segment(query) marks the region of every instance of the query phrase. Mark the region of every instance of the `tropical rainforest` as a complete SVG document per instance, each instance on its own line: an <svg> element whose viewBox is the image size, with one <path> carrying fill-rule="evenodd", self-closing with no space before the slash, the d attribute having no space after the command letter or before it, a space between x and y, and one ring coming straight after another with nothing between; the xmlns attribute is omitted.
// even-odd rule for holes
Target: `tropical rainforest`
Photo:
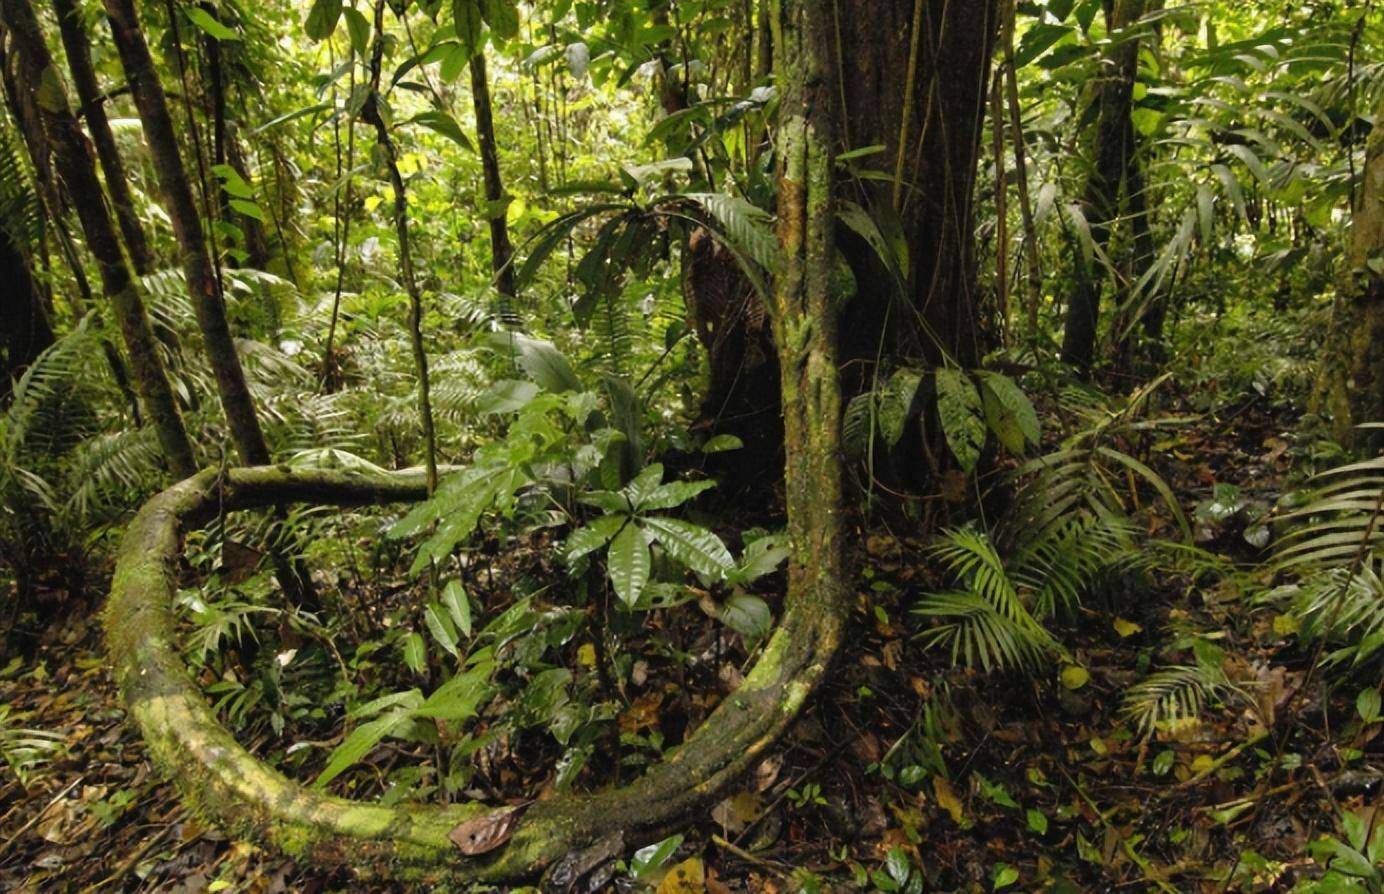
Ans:
<svg viewBox="0 0 1384 894"><path fill-rule="evenodd" d="M0 888L26 892L542 891L549 892L1384 892L1384 11L1356 0L0 0Z"/></svg>

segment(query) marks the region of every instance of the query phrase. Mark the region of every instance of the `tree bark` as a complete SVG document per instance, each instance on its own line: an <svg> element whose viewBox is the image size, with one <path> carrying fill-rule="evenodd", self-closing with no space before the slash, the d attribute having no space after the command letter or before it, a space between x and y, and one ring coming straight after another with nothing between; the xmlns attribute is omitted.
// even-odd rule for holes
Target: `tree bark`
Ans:
<svg viewBox="0 0 1384 894"><path fill-rule="evenodd" d="M119 228L136 274L143 277L154 267L153 255L138 217L128 182L128 177L106 114L104 98L95 74L85 26L74 0L53 0L53 5L75 90L100 164Z"/></svg>
<svg viewBox="0 0 1384 894"><path fill-rule="evenodd" d="M174 472L183 477L196 471L196 460L159 355L147 312L126 262L114 226L106 210L93 159L87 151L85 140L68 106L61 78L46 47L35 11L28 0L4 0L0 8L7 26L14 34L23 80L28 84L39 85L39 107L45 133L60 175L64 180L101 275L104 292L112 303L129 353L136 386L147 413L156 430L164 455Z"/></svg>
<svg viewBox="0 0 1384 894"><path fill-rule="evenodd" d="M270 456L231 333L214 263L206 244L194 194L181 157L166 98L131 0L104 0L115 42L141 119L182 258L199 325L231 434L242 462L251 465L268 464Z"/></svg>
<svg viewBox="0 0 1384 894"><path fill-rule="evenodd" d="M1375 125L1367 140L1365 161L1354 202L1351 232L1345 260L1346 270L1340 284L1316 401L1332 418L1333 434L1344 444L1366 443L1377 446L1381 439L1377 431L1364 438L1354 427L1363 423L1384 422L1384 101L1375 112Z"/></svg>
<svg viewBox="0 0 1384 894"><path fill-rule="evenodd" d="M973 202L991 59L999 24L999 0L845 0L839 4L838 21L842 51L841 103L843 112L838 144L848 149L882 144L881 166L901 174L897 217L908 246L906 293L909 321L891 313L884 297L899 291L870 248L855 241L846 250L857 278L857 296L848 309L851 324L844 332L843 354L849 359L877 358L884 331L887 354L891 345L920 351L934 365L946 355L965 366L974 365L993 340L983 323L976 281ZM857 185L856 198L879 217L892 204L892 192L868 181ZM914 18L921 26L914 41Z"/></svg>
<svg viewBox="0 0 1384 894"><path fill-rule="evenodd" d="M1129 165L1133 149L1130 119L1137 68L1139 39L1128 35L1114 45L1104 60L1104 76L1096 88L1097 115L1092 138L1092 156L1083 194L1083 209L1088 221L1091 241L1097 255L1106 250L1119 206L1122 180ZM1094 363L1104 277L1099 273L1099 259L1086 260L1084 250L1073 244L1073 254L1076 259L1076 275L1067 310L1061 359L1085 374ZM1142 18L1146 0L1115 0L1107 10L1107 31L1115 36Z"/></svg>
<svg viewBox="0 0 1384 894"><path fill-rule="evenodd" d="M0 290L0 406L4 405L11 392L12 384L55 339L38 285L33 276L27 252L9 226L0 223L0 283L5 284Z"/></svg>
<svg viewBox="0 0 1384 894"><path fill-rule="evenodd" d="M506 211L500 204L504 194L504 189L493 122L492 109L484 52L477 51L469 62L478 142L483 169L484 193L488 205L486 212L491 236L493 283L500 297L500 317L507 321L513 317L516 294L512 258L513 252L508 233Z"/></svg>

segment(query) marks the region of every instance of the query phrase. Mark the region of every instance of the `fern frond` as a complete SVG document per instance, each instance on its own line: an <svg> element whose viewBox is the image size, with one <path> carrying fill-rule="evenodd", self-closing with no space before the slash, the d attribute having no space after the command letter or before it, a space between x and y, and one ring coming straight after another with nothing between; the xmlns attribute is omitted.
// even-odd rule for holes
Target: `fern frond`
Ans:
<svg viewBox="0 0 1384 894"><path fill-rule="evenodd" d="M999 612L994 605L972 591L946 591L924 595L913 609L915 614L943 620L939 624L922 632L919 636L925 647L943 646L949 648L952 662L987 671L1013 669L1034 671L1046 664L1058 646L1045 630L1030 619L1027 623L1009 618Z"/></svg>
<svg viewBox="0 0 1384 894"><path fill-rule="evenodd" d="M1221 670L1200 665L1190 666L1178 665L1159 670L1129 688L1120 712L1140 730L1146 733L1160 727L1175 730L1198 724L1201 713L1208 704L1218 701L1233 688Z"/></svg>

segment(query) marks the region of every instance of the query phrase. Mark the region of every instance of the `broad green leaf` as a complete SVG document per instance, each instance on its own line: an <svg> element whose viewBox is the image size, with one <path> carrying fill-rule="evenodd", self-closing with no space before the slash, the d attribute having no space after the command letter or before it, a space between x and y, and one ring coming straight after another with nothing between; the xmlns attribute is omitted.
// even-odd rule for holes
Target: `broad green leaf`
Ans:
<svg viewBox="0 0 1384 894"><path fill-rule="evenodd" d="M305 30L308 37L316 42L329 38L334 32L342 12L342 0L314 0L307 17L305 24Z"/></svg>
<svg viewBox="0 0 1384 894"><path fill-rule="evenodd" d="M627 523L611 542L607 555L608 572L617 595L625 605L632 608L637 604L649 577L651 566L650 551L644 534L634 523Z"/></svg>
<svg viewBox="0 0 1384 894"><path fill-rule="evenodd" d="M660 485L640 501L637 508L642 511L664 510L680 506L705 491L715 487L717 482L710 480L699 481L676 481Z"/></svg>
<svg viewBox="0 0 1384 894"><path fill-rule="evenodd" d="M1014 54L1013 65L1018 68L1022 68L1037 59L1059 41L1074 32L1070 26L1052 23L1041 23L1026 30Z"/></svg>
<svg viewBox="0 0 1384 894"><path fill-rule="evenodd" d="M990 428L1005 447L1015 454L1022 453L1026 444L1037 444L1041 436L1040 424L1036 412L1028 398L1013 380L998 373L984 372L980 374L985 415Z"/></svg>
<svg viewBox="0 0 1384 894"><path fill-rule="evenodd" d="M734 595L720 606L719 619L729 627L748 639L757 640L767 636L771 628L772 616L769 606L761 597L744 593Z"/></svg>
<svg viewBox="0 0 1384 894"><path fill-rule="evenodd" d="M517 363L533 381L546 391L556 394L583 390L582 384L567 358L549 341L533 338L517 333L505 332L492 335L492 343L499 351L512 353Z"/></svg>
<svg viewBox="0 0 1384 894"><path fill-rule="evenodd" d="M313 783L313 787L320 789L366 756L377 744L411 719L413 712L412 708L401 707L357 727L332 752L325 767Z"/></svg>
<svg viewBox="0 0 1384 894"><path fill-rule="evenodd" d="M1379 870L1375 868L1369 859L1343 842L1332 839L1328 844L1333 855L1330 863L1330 867L1340 873L1358 878L1375 879L1379 877Z"/></svg>
<svg viewBox="0 0 1384 894"><path fill-rule="evenodd" d="M64 84L60 74L55 66L51 65L43 69L36 94L36 98L39 105L43 110L54 113L58 113L65 109L67 102Z"/></svg>
<svg viewBox="0 0 1384 894"><path fill-rule="evenodd" d="M345 7L344 13L350 41L353 50L359 55L364 57L368 50L371 27L369 20L360 11L353 7Z"/></svg>
<svg viewBox="0 0 1384 894"><path fill-rule="evenodd" d="M455 631L444 611L435 603L429 603L424 609L424 620L435 641L446 651L454 657L460 657Z"/></svg>
<svg viewBox="0 0 1384 894"><path fill-rule="evenodd" d="M437 110L429 110L416 115L409 121L418 123L451 140L468 151L475 152L474 146L451 115L445 112Z"/></svg>
<svg viewBox="0 0 1384 894"><path fill-rule="evenodd" d="M758 538L747 545L741 555L733 576L737 583L747 583L774 572L790 555L785 534L770 534Z"/></svg>
<svg viewBox="0 0 1384 894"><path fill-rule="evenodd" d="M441 599L442 605L446 608L449 615L462 635L469 638L472 631L472 619L470 601L460 580L453 579L444 587Z"/></svg>
<svg viewBox="0 0 1384 894"><path fill-rule="evenodd" d="M1203 244L1210 245L1213 239L1214 205L1215 197L1210 188L1205 184L1197 184L1197 193L1198 216Z"/></svg>
<svg viewBox="0 0 1384 894"><path fill-rule="evenodd" d="M512 380L498 380L491 385L478 401L478 411L483 414L497 414L514 412L523 408L539 394L539 388L531 382Z"/></svg>
<svg viewBox="0 0 1384 894"><path fill-rule="evenodd" d="M979 460L985 441L986 429L982 400L974 385L966 374L959 370L940 368L936 370L936 379L939 417L947 443L963 471L970 472Z"/></svg>
<svg viewBox="0 0 1384 894"><path fill-rule="evenodd" d="M266 217L262 208L256 202L240 199L231 199L229 202L230 207L241 214L254 219L262 223L266 222Z"/></svg>
<svg viewBox="0 0 1384 894"><path fill-rule="evenodd" d="M661 544L671 558L698 573L715 578L721 578L733 568L732 557L722 541L712 532L700 526L676 519L660 517L649 517L640 520L647 533Z"/></svg>
<svg viewBox="0 0 1384 894"><path fill-rule="evenodd" d="M1359 692L1356 702L1357 713L1365 723L1372 723L1380 719L1381 705L1381 697L1379 691L1373 687L1366 687Z"/></svg>
<svg viewBox="0 0 1384 894"><path fill-rule="evenodd" d="M653 463L643 469L621 489L621 494L631 505L637 509L656 491L662 480L664 470L661 463Z"/></svg>
<svg viewBox="0 0 1384 894"><path fill-rule="evenodd" d="M475 715L480 706L494 694L496 688L489 682L495 666L493 661L485 660L479 662L465 672L451 678L431 694L415 712L415 716L453 722L463 721Z"/></svg>
<svg viewBox="0 0 1384 894"><path fill-rule="evenodd" d="M453 0L453 8L455 35L460 42L464 53L462 64L469 60L469 56L480 49L484 25L480 0Z"/></svg>
<svg viewBox="0 0 1384 894"><path fill-rule="evenodd" d="M422 674L426 669L426 645L422 636L416 632L410 632L403 641L403 655L405 663L414 673Z"/></svg>
<svg viewBox="0 0 1384 894"><path fill-rule="evenodd" d="M467 65L474 51L473 44L464 42L450 48L444 56L439 67L440 77L446 82L450 83L456 80Z"/></svg>
<svg viewBox="0 0 1384 894"><path fill-rule="evenodd" d="M740 438L730 434L720 434L708 439L701 448L703 453L715 453L741 449L744 445Z"/></svg>
<svg viewBox="0 0 1384 894"><path fill-rule="evenodd" d="M194 25L214 39L220 41L234 41L240 39L239 35L202 8L190 6L184 9L188 18Z"/></svg>
<svg viewBox="0 0 1384 894"><path fill-rule="evenodd" d="M915 370L903 369L892 375L881 392L877 404L877 423L879 431L885 442L891 448L897 445L903 435L910 410L922 381L922 374Z"/></svg>
<svg viewBox="0 0 1384 894"><path fill-rule="evenodd" d="M583 556L601 548L610 541L625 523L627 516L621 515L605 515L595 519L587 525L573 531L566 541L563 560L570 566Z"/></svg>
<svg viewBox="0 0 1384 894"><path fill-rule="evenodd" d="M631 180L634 185L644 185L661 180L664 176L692 171L694 166L691 159L684 157L679 157L646 164L624 164L621 169Z"/></svg>
<svg viewBox="0 0 1384 894"><path fill-rule="evenodd" d="M507 41L514 39L517 35L519 30L519 12L515 0L482 0L482 16L489 25L494 35L502 40Z"/></svg>
<svg viewBox="0 0 1384 894"><path fill-rule="evenodd" d="M875 253L880 261L900 283L906 280L908 260L906 250L901 255L897 245L886 237L881 227L868 211L855 202L845 201L838 204L837 215L838 221L862 237Z"/></svg>
<svg viewBox="0 0 1384 894"><path fill-rule="evenodd" d="M235 168L227 164L218 164L212 166L211 170L221 182L222 189L231 197L243 199L254 199L254 190L243 178Z"/></svg>

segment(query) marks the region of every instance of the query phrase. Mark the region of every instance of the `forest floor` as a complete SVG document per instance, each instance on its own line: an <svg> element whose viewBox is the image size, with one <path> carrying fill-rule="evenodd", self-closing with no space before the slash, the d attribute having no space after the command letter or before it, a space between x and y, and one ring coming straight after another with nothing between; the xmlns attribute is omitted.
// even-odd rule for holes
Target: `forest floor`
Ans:
<svg viewBox="0 0 1384 894"><path fill-rule="evenodd" d="M876 890L907 890L921 871L930 890L1183 891L1288 890L1312 840L1333 830L1340 809L1368 810L1377 796L1383 753L1376 723L1345 744L1316 690L1294 695L1310 659L1263 616L1233 606L1188 579L1124 582L1130 590L1101 595L1062 636L1091 676L1073 689L1053 679L986 676L951 670L946 655L922 651L912 637L907 608L917 592L935 582L921 546L880 529L861 536L862 594L848 646L828 684L772 757L722 803L692 821L674 861L704 871L702 884L669 878L659 891L786 891L798 888L792 873L805 867L820 876L823 889L851 888L865 875ZM373 889L340 874L325 874L224 837L185 814L171 787L152 772L137 734L126 723L102 653L97 594L71 594L32 657L0 667L0 703L25 716L22 726L62 732L63 746L24 780L0 775L0 889L16 891L304 892ZM1291 417L1252 402L1180 430L1155 460L1186 506L1211 497L1216 484L1234 484L1244 499L1273 503L1290 468ZM1119 714L1124 691L1153 664L1167 663L1175 636L1188 630L1218 631L1218 644L1254 685L1248 699L1216 709L1172 735L1143 738ZM1202 545L1229 551L1246 548L1233 519L1203 519Z"/></svg>

